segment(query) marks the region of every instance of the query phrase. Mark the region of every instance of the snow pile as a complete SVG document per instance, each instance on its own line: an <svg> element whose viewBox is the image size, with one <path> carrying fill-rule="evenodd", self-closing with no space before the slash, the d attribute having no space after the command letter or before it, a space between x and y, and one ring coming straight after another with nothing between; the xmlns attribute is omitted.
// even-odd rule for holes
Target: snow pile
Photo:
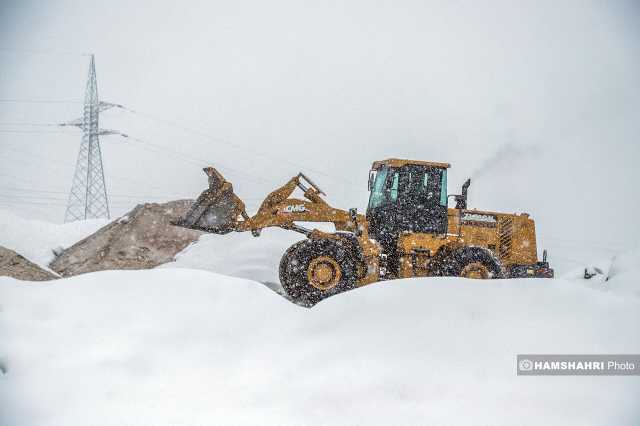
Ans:
<svg viewBox="0 0 640 426"><path fill-rule="evenodd" d="M175 257L175 262L171 262L161 266L168 268L183 268L200 269L231 276L250 279L268 284L272 288L280 289L278 273L279 263L283 254L291 245L305 237L297 233L277 228L263 229L261 237L255 238L249 232L239 233L232 233L224 235L206 234L202 235L197 242L190 245Z"/></svg>
<svg viewBox="0 0 640 426"><path fill-rule="evenodd" d="M625 253L587 267L604 272L585 281L583 268L554 280L498 280L482 281L447 278L410 279L378 283L330 298L311 309L296 306L255 281L276 282L281 253L301 236L292 232L269 228L257 239L248 234L205 235L178 255L176 261L153 270L97 272L41 284L0 277L0 426L118 424L189 425L198 424L356 425L490 424L495 425L638 424L640 388L638 377L516 377L517 353L640 353L640 285L635 276L640 265L640 252ZM0 212L0 245L6 245L46 266L52 256L51 249L82 238L104 223L57 225L22 220ZM135 220L131 216L118 223L123 227Z"/></svg>
<svg viewBox="0 0 640 426"><path fill-rule="evenodd" d="M637 278L638 270L638 266L640 266L640 250L633 250L635 251L624 252L608 258L575 269L563 275L561 278L580 282L584 285L590 288L606 292L612 292L623 297L634 297L640 299L640 282Z"/></svg>
<svg viewBox="0 0 640 426"><path fill-rule="evenodd" d="M640 300L594 290L567 280L495 280L482 282L453 278L400 280L375 284L331 298L308 310L295 305L255 282L196 270L163 268L143 271L110 271L87 274L43 285L23 283L0 277L0 365L0 425L25 425L145 424L162 425L227 424L327 425L450 424L534 425L599 424L636 425L640 416L640 382L637 377L519 377L515 375L517 353L640 353ZM628 278L623 263L610 281L612 286Z"/></svg>
<svg viewBox="0 0 640 426"><path fill-rule="evenodd" d="M610 283L612 290L622 295L634 296L640 299L640 280L638 280L638 266L640 266L640 249L635 251L620 254L614 257L609 271Z"/></svg>
<svg viewBox="0 0 640 426"><path fill-rule="evenodd" d="M7 211L0 209L0 246L13 250L44 269L50 270L48 265L55 257L54 250L59 251L72 245L107 224L107 220L91 220L74 222L60 225L39 221L23 219Z"/></svg>

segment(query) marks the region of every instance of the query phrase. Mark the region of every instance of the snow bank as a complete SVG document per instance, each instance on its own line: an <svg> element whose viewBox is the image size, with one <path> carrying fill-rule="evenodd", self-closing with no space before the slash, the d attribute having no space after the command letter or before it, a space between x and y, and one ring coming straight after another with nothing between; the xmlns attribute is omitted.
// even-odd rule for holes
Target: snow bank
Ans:
<svg viewBox="0 0 640 426"><path fill-rule="evenodd" d="M87 274L43 285L19 283L9 278L0 278L0 371L0 425L193 425L197 424L352 425L413 425L436 424L459 425L589 425L593 424L638 425L640 382L637 377L516 377L516 353L640 353L640 300L595 290L567 280L508 280L476 281L450 278L401 280L379 283L331 298L310 309L300 308L254 282L196 270L163 268L143 271L110 271ZM627 279L622 271L609 282Z"/></svg>
<svg viewBox="0 0 640 426"><path fill-rule="evenodd" d="M518 353L640 353L640 286L635 276L640 264L640 252L625 253L590 266L607 272L584 281L584 267L556 280L511 280L473 281L453 278L400 280L375 284L328 299L310 310L294 305L256 282L275 283L281 254L301 236L284 230L268 229L257 239L248 234L205 235L178 255L176 261L154 270L99 272L39 285L0 277L0 425L190 425L197 424L358 425L488 424L495 425L639 424L640 380L636 377L517 377L515 360ZM96 221L59 225L23 220L0 210L0 242L46 267L56 246L69 246L106 223Z"/></svg>
<svg viewBox="0 0 640 426"><path fill-rule="evenodd" d="M67 248L107 224L106 220L93 220L79 221L60 225L47 222L32 220L26 220L4 210L0 210L0 245L12 250L20 254L41 267L50 271L48 266L55 256L52 250L60 248Z"/></svg>
<svg viewBox="0 0 640 426"><path fill-rule="evenodd" d="M249 232L239 233L232 233L224 235L206 234L202 235L197 242L193 243L175 257L175 262L171 262L161 266L165 268L188 268L205 270L231 276L249 279L265 283L276 290L280 288L278 273L279 263L284 252L294 243L306 237L297 233L277 228L264 229L260 237L254 238Z"/></svg>
<svg viewBox="0 0 640 426"><path fill-rule="evenodd" d="M579 282L588 287L597 290L605 292L612 292L623 297L634 297L640 299L640 282L637 278L640 262L640 250L634 250L617 254L608 258L604 258L599 261L587 264L583 267L574 269L562 276L562 278ZM585 268L587 273L592 275L590 279L585 279Z"/></svg>

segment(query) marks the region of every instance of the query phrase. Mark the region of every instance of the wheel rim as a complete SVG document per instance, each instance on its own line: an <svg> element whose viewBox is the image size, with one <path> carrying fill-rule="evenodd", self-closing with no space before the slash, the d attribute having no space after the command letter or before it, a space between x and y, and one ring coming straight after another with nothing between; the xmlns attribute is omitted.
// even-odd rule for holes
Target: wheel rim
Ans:
<svg viewBox="0 0 640 426"><path fill-rule="evenodd" d="M486 266L479 262L474 262L465 266L462 271L460 275L461 277L473 279L489 279L489 272Z"/></svg>
<svg viewBox="0 0 640 426"><path fill-rule="evenodd" d="M307 269L307 274L308 282L314 287L323 291L335 287L339 282L342 276L342 272L340 267L336 260L328 256L323 256L315 258L311 261Z"/></svg>

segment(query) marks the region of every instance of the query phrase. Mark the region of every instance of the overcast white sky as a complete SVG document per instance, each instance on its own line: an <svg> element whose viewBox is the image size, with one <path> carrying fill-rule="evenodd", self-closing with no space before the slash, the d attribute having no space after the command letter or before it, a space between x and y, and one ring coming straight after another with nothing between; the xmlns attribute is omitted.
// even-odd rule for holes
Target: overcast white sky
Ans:
<svg viewBox="0 0 640 426"><path fill-rule="evenodd" d="M640 158L640 7L636 1L307 1L160 2L100 1L4 1L0 2L0 168L0 207L34 218L61 222L80 140L79 131L11 123L45 124L70 120L79 117L89 59L81 53L95 52L100 98L203 132L207 138L149 118L119 110L102 114L101 126L116 129L166 149L152 150L147 145L113 136L103 138L102 146L113 214L122 214L137 202L195 196L207 184L197 162L218 165L250 207L277 185L302 169L318 182L335 206L366 208L366 181L370 162L389 156L451 162L449 191L454 194L465 178L472 175L471 206L490 210L530 212L536 220L541 245L563 255L567 262L606 254L615 249L634 246L640 237L637 163ZM70 103L6 102L10 100L66 100Z"/></svg>

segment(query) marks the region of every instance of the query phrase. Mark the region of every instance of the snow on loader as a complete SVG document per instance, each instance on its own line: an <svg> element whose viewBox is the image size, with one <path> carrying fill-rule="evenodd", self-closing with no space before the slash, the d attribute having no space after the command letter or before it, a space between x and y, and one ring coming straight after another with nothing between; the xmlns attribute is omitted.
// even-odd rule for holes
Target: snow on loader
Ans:
<svg viewBox="0 0 640 426"><path fill-rule="evenodd" d="M250 217L246 212L244 203L234 194L232 185L213 167L203 169L209 178L209 188L200 195L188 213L173 225L219 234L248 231L258 237L263 228L277 227L303 233L307 238L291 246L284 254L280 263L279 274L282 287L292 299L310 306L329 296L360 286L387 279L432 276L456 276L481 279L531 277L554 277L544 252L542 261L538 261L534 223L528 214L510 214L467 209L467 195L470 179L463 186L461 195L447 195L447 171L449 164L412 160L389 159L374 162L369 177L369 204L365 215L359 214L356 209L344 210L332 207L322 197L325 193L301 172L265 198L255 215ZM328 232L302 227L305 222L332 222L336 232ZM303 192L303 198L291 197L297 187ZM456 208L448 208L448 197L454 197Z"/></svg>

